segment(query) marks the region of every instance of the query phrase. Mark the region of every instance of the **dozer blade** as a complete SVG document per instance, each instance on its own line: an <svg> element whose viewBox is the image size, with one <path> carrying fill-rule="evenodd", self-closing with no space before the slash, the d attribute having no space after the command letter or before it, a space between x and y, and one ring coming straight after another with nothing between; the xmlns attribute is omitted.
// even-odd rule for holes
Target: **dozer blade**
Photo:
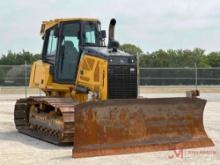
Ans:
<svg viewBox="0 0 220 165"><path fill-rule="evenodd" d="M143 152L165 150L213 146L213 142L208 137L204 129L203 122L203 112L206 102L206 100L195 98L189 98L165 98L143 99L135 99L115 100L101 101L84 103L75 107L75 129L73 155L74 158L117 154Z"/></svg>

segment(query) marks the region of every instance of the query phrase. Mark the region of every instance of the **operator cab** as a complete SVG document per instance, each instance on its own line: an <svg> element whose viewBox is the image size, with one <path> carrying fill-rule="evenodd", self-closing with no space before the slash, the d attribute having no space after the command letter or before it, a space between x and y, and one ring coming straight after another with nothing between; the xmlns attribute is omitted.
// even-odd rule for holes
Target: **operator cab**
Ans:
<svg viewBox="0 0 220 165"><path fill-rule="evenodd" d="M77 70L79 61L83 50L85 46L94 47L104 47L105 45L104 40L106 36L105 31L101 31L101 26L99 21L94 19L89 20L85 19L72 19L68 20L58 20L46 22L42 23L41 33L43 33L44 44L42 54L42 60L47 63L51 64L50 70L55 82L60 83L74 83L76 78Z"/></svg>

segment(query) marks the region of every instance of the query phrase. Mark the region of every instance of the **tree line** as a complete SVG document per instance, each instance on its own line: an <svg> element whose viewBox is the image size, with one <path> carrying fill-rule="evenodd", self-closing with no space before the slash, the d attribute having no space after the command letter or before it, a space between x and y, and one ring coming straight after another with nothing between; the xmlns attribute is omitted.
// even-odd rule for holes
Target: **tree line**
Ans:
<svg viewBox="0 0 220 165"><path fill-rule="evenodd" d="M28 51L22 50L22 52L16 53L15 53L11 51L7 51L9 52L5 55L2 55L0 59L0 65L20 65L25 64L25 60L27 64L31 64L35 61L39 59L40 59L41 55L39 54L34 54Z"/></svg>
<svg viewBox="0 0 220 165"><path fill-rule="evenodd" d="M172 49L168 50L158 50L150 53L148 52L144 52L142 49L135 45L131 44L124 44L120 46L120 50L121 50L139 57L140 65L140 67L194 67L196 63L197 67L200 67L206 68L215 67L220 67L220 52L212 52L206 53L204 49L196 48L193 50L181 50L183 49L175 50ZM6 55L2 55L0 58L0 65L21 65L25 63L26 60L27 64L31 64L35 61L41 58L41 54L34 54L28 51L23 50L22 52L16 53L9 51Z"/></svg>
<svg viewBox="0 0 220 165"><path fill-rule="evenodd" d="M220 52L212 52L206 53L204 49L196 48L193 50L181 50L183 49L175 50L171 50L173 49L167 50L163 50L161 49L157 51L151 52L153 53L146 52L146 53L141 50L141 48L131 44L124 44L122 45L121 45L120 49L126 52L134 55L139 56L140 66L141 67L194 67L196 63L197 67L200 67L206 68L215 67L220 67Z"/></svg>

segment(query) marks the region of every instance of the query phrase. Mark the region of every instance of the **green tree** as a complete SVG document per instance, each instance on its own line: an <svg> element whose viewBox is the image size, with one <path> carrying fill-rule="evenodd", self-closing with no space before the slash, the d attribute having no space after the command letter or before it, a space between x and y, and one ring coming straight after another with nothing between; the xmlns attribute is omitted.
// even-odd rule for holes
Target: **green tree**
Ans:
<svg viewBox="0 0 220 165"><path fill-rule="evenodd" d="M142 49L137 46L132 44L124 44L122 45L121 45L119 49L127 53L137 56L138 55L140 55L144 52L141 50Z"/></svg>
<svg viewBox="0 0 220 165"><path fill-rule="evenodd" d="M164 50L159 50L151 53L147 53L147 54L140 57L140 66L143 67L194 67L196 63L197 67L210 67L214 64L210 64L211 58L214 62L217 59L218 53L212 56L214 57L207 59L207 55L205 54L205 50L198 48L197 48L193 50L180 50L182 49L176 50L171 50L171 49L166 51ZM220 66L220 65L216 64L216 65Z"/></svg>
<svg viewBox="0 0 220 165"><path fill-rule="evenodd" d="M208 64L212 67L220 67L220 52L212 52L208 54L206 58Z"/></svg>
<svg viewBox="0 0 220 165"><path fill-rule="evenodd" d="M31 64L35 61L39 59L40 59L40 55L38 54L33 54L28 51L23 50L22 52L16 53L11 52L13 51L8 51L7 55L2 55L2 57L0 59L0 65L20 65L25 63L26 60L27 64Z"/></svg>

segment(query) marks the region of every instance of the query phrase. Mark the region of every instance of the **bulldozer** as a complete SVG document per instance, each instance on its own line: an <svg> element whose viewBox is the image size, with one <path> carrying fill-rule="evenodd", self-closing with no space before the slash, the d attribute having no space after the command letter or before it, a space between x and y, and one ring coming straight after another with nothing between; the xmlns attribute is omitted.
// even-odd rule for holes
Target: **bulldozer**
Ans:
<svg viewBox="0 0 220 165"><path fill-rule="evenodd" d="M108 43L105 45L106 31L101 29L101 24L98 19L88 18L69 18L67 19L57 19L43 22L41 28L41 34L43 41L42 58L32 64L29 86L34 88L38 88L44 92L46 96L33 96L17 100L14 111L14 120L16 128L21 133L55 144L60 145L73 144L72 157L75 158L108 155L131 153L189 148L213 146L213 142L206 134L203 123L203 112L207 101L196 97L199 92L191 92L189 97L153 98L138 98L138 78L137 57L119 50L119 42L115 40L115 31L116 19L111 19L108 32Z"/></svg>

